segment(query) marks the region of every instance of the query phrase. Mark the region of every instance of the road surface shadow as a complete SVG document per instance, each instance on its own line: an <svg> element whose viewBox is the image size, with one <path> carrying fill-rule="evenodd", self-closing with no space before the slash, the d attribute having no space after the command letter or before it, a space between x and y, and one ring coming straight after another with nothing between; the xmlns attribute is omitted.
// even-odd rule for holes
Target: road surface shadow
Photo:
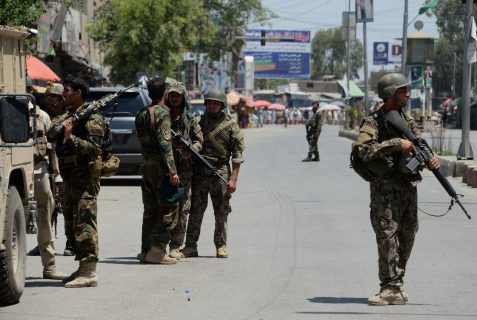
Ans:
<svg viewBox="0 0 477 320"><path fill-rule="evenodd" d="M44 279L40 277L26 277L25 280L25 287L64 287L64 284L59 280L50 280Z"/></svg>
<svg viewBox="0 0 477 320"><path fill-rule="evenodd" d="M113 176L115 177L106 178L102 178L101 181L101 186L141 186L142 179L141 176Z"/></svg>
<svg viewBox="0 0 477 320"><path fill-rule="evenodd" d="M344 297L343 297L316 297L307 299L311 302L315 303L332 304L367 304L368 300L367 298Z"/></svg>

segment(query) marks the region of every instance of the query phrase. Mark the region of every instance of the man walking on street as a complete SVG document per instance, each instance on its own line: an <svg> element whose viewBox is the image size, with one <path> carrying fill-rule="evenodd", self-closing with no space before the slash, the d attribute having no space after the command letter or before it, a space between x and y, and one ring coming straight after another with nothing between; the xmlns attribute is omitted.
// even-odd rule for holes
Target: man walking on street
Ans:
<svg viewBox="0 0 477 320"><path fill-rule="evenodd" d="M189 217L185 247L181 250L185 257L198 257L197 244L204 213L207 207L209 192L213 204L215 220L214 243L216 247L216 257L221 258L227 258L229 254L227 246L227 221L228 215L231 211L230 203L231 195L235 191L240 167L243 161L242 155L244 148L243 136L237 124L230 116L223 112L227 102L225 94L219 91L211 91L205 99L206 111L201 117L200 124L204 138L203 148L201 153L229 183L225 183L206 168L200 163L194 163L194 174L192 178L192 206ZM232 170L229 166L232 161Z"/></svg>

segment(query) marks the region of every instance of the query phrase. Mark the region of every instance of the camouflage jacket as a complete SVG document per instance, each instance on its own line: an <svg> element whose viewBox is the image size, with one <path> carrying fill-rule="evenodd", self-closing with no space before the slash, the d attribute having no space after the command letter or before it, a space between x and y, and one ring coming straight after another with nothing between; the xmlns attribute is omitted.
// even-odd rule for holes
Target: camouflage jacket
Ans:
<svg viewBox="0 0 477 320"><path fill-rule="evenodd" d="M244 141L243 134L234 120L228 115L224 113L217 118L211 117L205 113L201 117L199 122L204 138L203 148L201 154L214 166L220 170L225 170L229 165L230 160L234 163L238 163L239 164L243 162L242 154L244 150Z"/></svg>
<svg viewBox="0 0 477 320"><path fill-rule="evenodd" d="M184 138L186 140L190 141L192 145L197 152L201 152L202 148L203 140L203 136L201 128L199 124L199 118L195 117L185 110L178 118L172 120L171 128L176 132L180 133ZM176 162L178 172L181 178L187 178L191 176L192 172L192 158L187 159L181 158L181 146L173 141L174 156L175 164Z"/></svg>
<svg viewBox="0 0 477 320"><path fill-rule="evenodd" d="M398 132L390 125L388 125L384 119L384 113L381 109L373 113L363 120L363 124L361 125L358 137L354 144L358 149L358 155L367 165L369 169L379 177L390 176L388 177L406 176L407 179L412 181L421 180L420 173L413 174L406 170L405 166L410 155L403 154L400 140L404 138L402 134ZM417 138L420 138L421 134L413 118L401 111L398 111L406 122L409 128Z"/></svg>
<svg viewBox="0 0 477 320"><path fill-rule="evenodd" d="M78 179L82 180L86 179L88 180L98 178L101 170L95 163L101 155L101 148L106 130L107 126L103 116L99 113L93 113L88 117L81 120L74 125L72 132L72 139L64 141L64 134L60 134L56 137L56 141L55 147L58 158L61 176L66 180ZM66 111L65 113L56 117L52 121L52 127L62 122L74 113L71 111Z"/></svg>
<svg viewBox="0 0 477 320"><path fill-rule="evenodd" d="M173 154L171 139L171 120L169 110L169 108L162 104L158 105L154 105L141 109L137 114L135 122L138 138L141 146L143 159L144 164L157 162L159 165L158 169L165 174L171 173L173 174L177 173L176 167Z"/></svg>
<svg viewBox="0 0 477 320"><path fill-rule="evenodd" d="M310 118L307 123L308 129L310 134L315 134L321 132L323 123L324 121L324 117L322 112L315 112Z"/></svg>

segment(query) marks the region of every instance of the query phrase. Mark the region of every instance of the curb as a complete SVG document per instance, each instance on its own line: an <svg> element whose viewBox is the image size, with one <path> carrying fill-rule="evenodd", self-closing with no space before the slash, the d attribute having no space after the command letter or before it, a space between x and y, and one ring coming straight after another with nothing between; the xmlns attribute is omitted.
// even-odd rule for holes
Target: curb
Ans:
<svg viewBox="0 0 477 320"><path fill-rule="evenodd" d="M440 171L446 176L458 177L462 177L462 182L474 188L477 188L477 161L471 160L459 160L454 156L438 156L441 162ZM340 129L338 135L338 136L346 138L355 141L358 135L357 131Z"/></svg>

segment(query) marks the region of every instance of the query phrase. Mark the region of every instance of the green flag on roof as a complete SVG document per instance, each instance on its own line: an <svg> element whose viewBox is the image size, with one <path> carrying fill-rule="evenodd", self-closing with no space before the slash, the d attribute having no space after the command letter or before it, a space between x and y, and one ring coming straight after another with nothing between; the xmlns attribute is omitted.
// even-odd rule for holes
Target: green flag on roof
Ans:
<svg viewBox="0 0 477 320"><path fill-rule="evenodd" d="M439 0L428 0L419 10L419 15L423 14L424 13L429 9L433 8L437 5Z"/></svg>

